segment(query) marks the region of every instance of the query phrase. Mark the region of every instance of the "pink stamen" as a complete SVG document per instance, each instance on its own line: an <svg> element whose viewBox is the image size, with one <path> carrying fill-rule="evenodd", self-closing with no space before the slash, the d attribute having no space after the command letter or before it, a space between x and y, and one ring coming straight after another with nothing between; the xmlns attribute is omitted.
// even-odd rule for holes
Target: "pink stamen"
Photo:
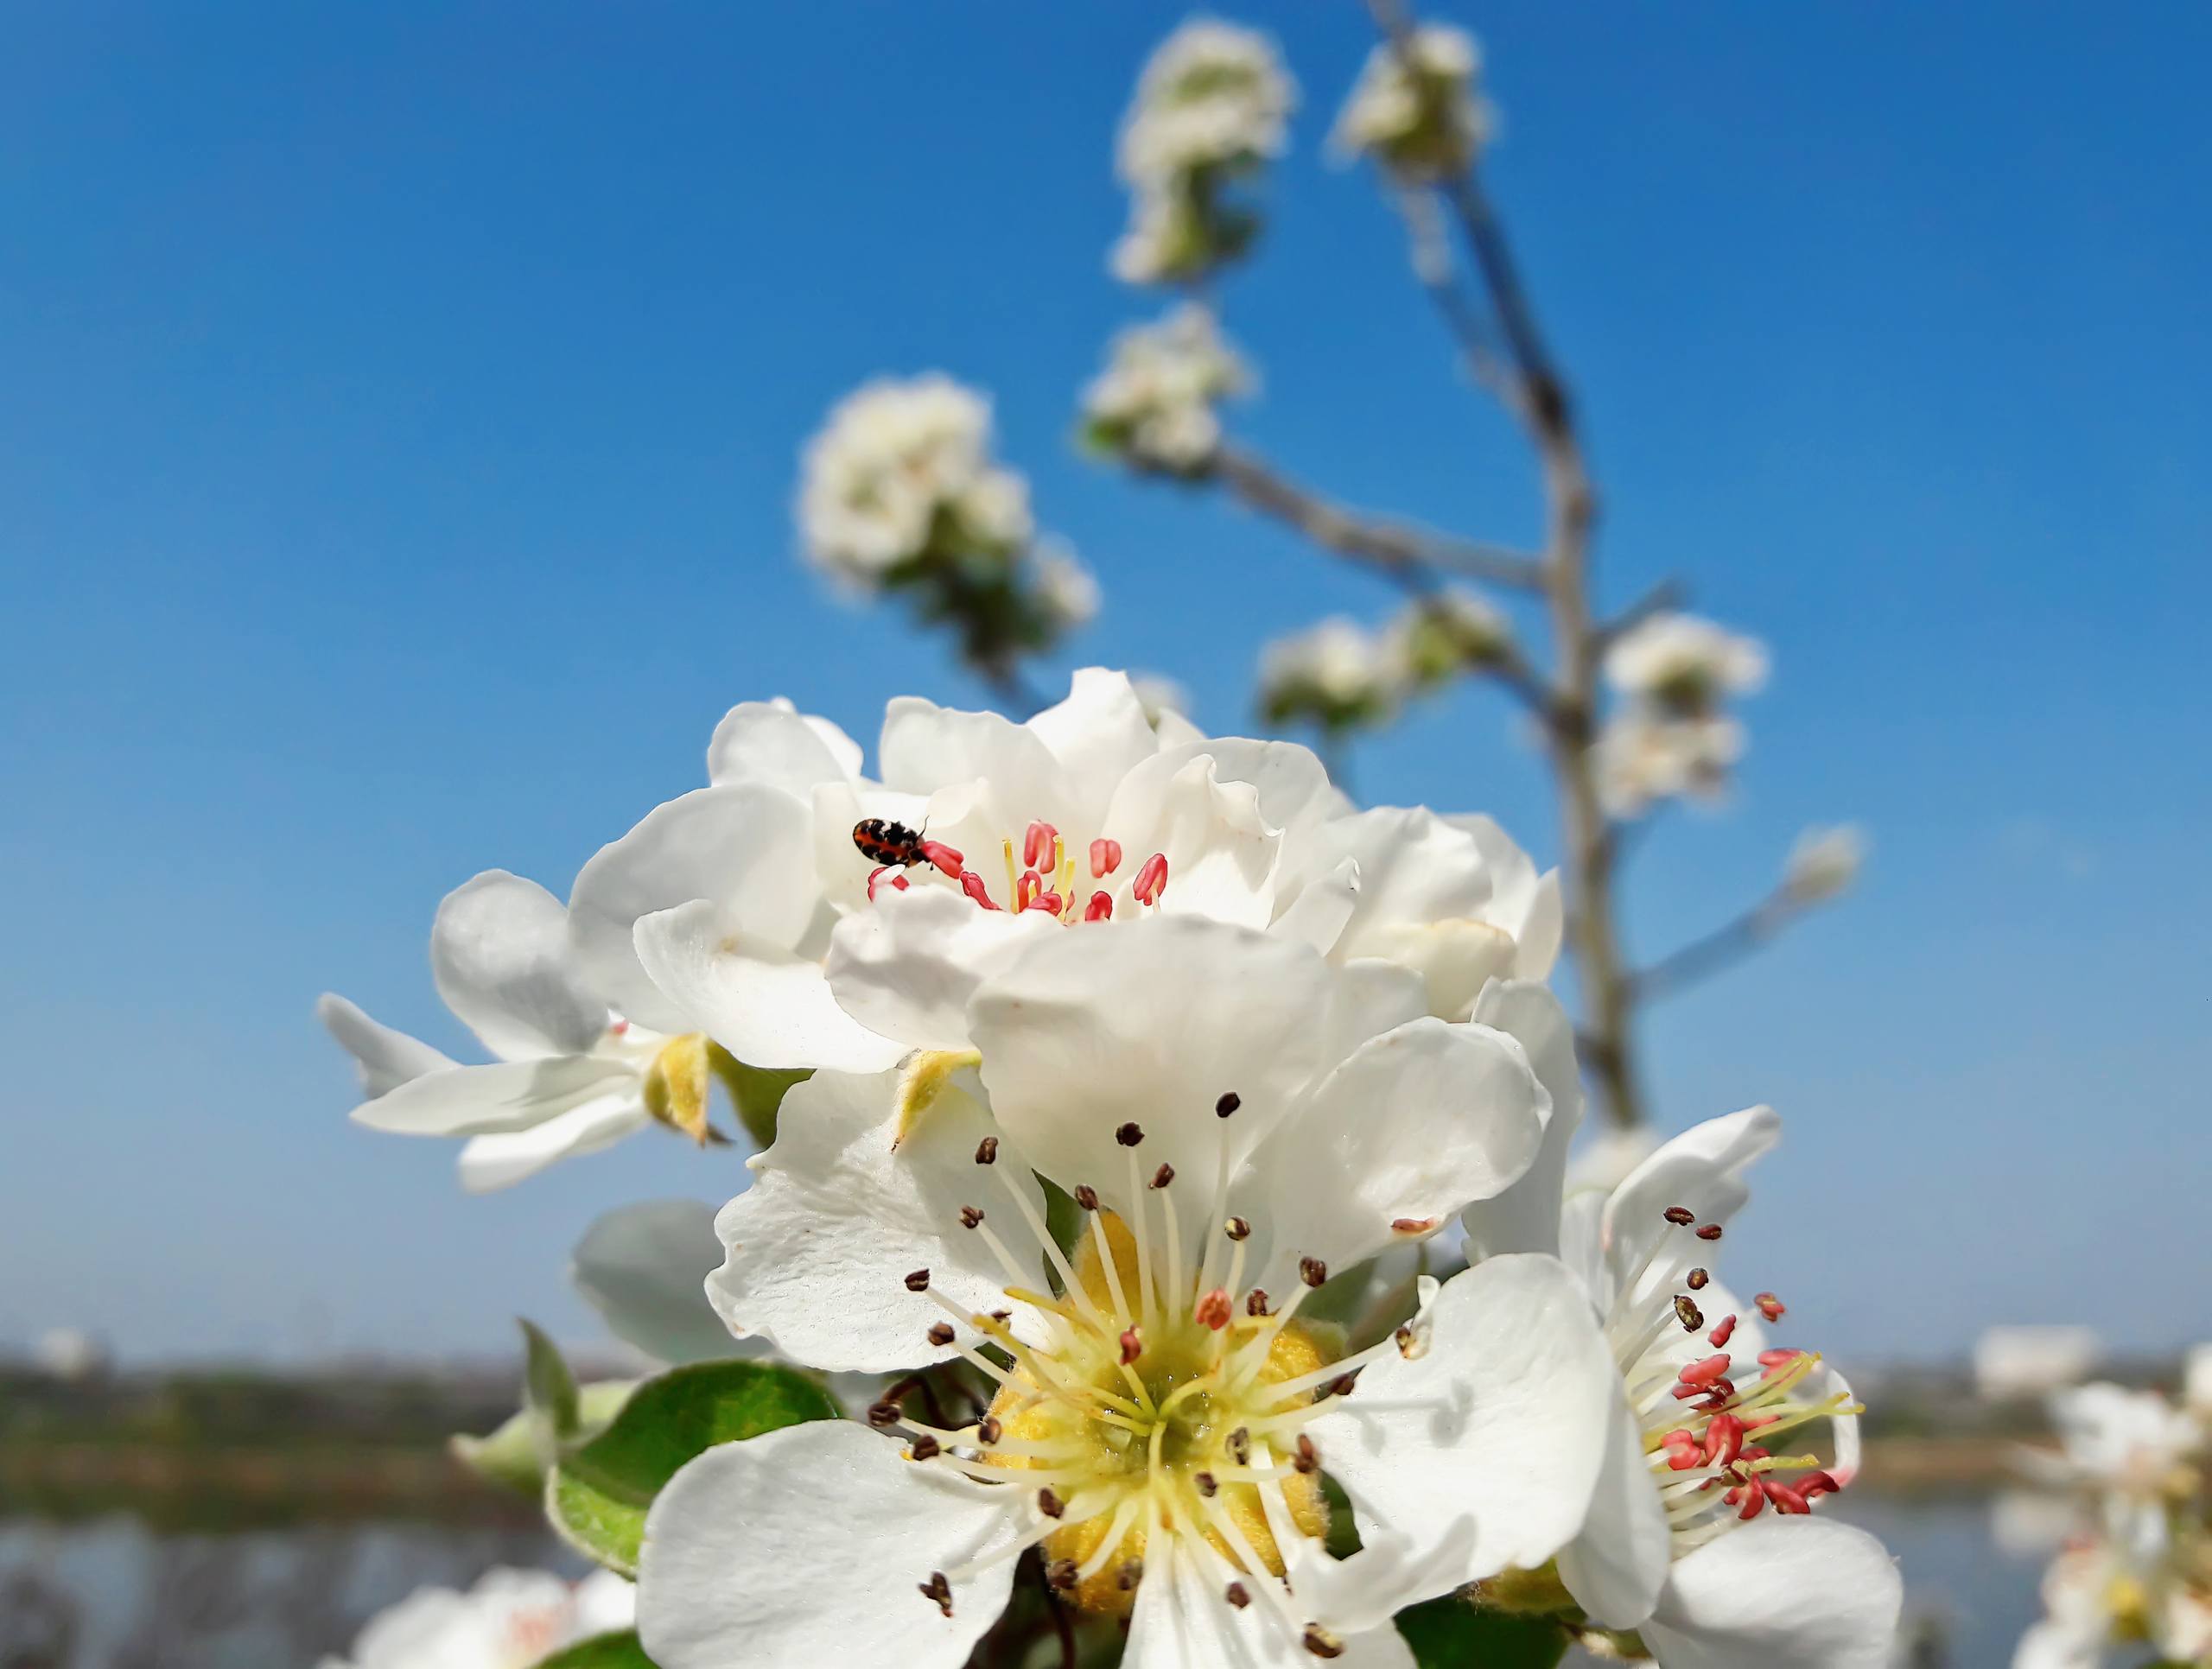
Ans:
<svg viewBox="0 0 2212 1669"><path fill-rule="evenodd" d="M1043 879L1037 870L1032 868L1023 872L1017 879L1015 905L1017 912L1027 909L1031 902L1045 888Z"/></svg>
<svg viewBox="0 0 2212 1669"><path fill-rule="evenodd" d="M874 902L879 882L883 876L891 872L891 866L880 866L870 873L868 882L868 897L870 902ZM903 873L892 873L889 884L893 889L901 892L908 890L909 884Z"/></svg>
<svg viewBox="0 0 2212 1669"><path fill-rule="evenodd" d="M1022 908L1030 911L1042 910L1058 917L1064 906L1064 901L1057 892L1046 891L1039 892Z"/></svg>
<svg viewBox="0 0 2212 1669"><path fill-rule="evenodd" d="M1147 905L1155 904L1167 881L1167 861L1164 854L1155 853L1144 862L1138 873L1133 887L1133 893L1138 902Z"/></svg>
<svg viewBox="0 0 2212 1669"><path fill-rule="evenodd" d="M1811 1508L1807 1500L1799 1493L1787 1485L1770 1479L1761 1481L1763 1490L1780 1514L1799 1515L1809 1514Z"/></svg>
<svg viewBox="0 0 2212 1669"><path fill-rule="evenodd" d="M1740 1520L1748 1521L1758 1516L1767 1505L1767 1498L1764 1489L1752 1485L1745 1491L1745 1499L1738 1515Z"/></svg>
<svg viewBox="0 0 2212 1669"><path fill-rule="evenodd" d="M1113 900L1110 894L1103 891L1094 892L1086 907L1084 917L1086 922L1110 919L1113 911Z"/></svg>
<svg viewBox="0 0 2212 1669"><path fill-rule="evenodd" d="M969 898L983 909L998 911L1001 908L990 897L979 874L969 870L961 874L960 880L963 890Z"/></svg>
<svg viewBox="0 0 2212 1669"><path fill-rule="evenodd" d="M1760 1353L1758 1361L1767 1375L1785 1368L1804 1353L1796 1349L1776 1349Z"/></svg>
<svg viewBox="0 0 2212 1669"><path fill-rule="evenodd" d="M1709 1357L1684 1368L1680 1371L1679 1379L1681 1385L1702 1391L1726 1377L1732 1360L1726 1352Z"/></svg>
<svg viewBox="0 0 2212 1669"><path fill-rule="evenodd" d="M1829 1471L1823 1469L1815 1471L1799 1478L1795 1486L1798 1494L1808 1502L1821 1494L1838 1493L1846 1486Z"/></svg>
<svg viewBox="0 0 2212 1669"><path fill-rule="evenodd" d="M1212 1330L1219 1331L1228 1327L1232 1317L1230 1297L1226 1289L1217 1287L1199 1298L1193 1312L1194 1317L1200 1324Z"/></svg>
<svg viewBox="0 0 2212 1669"><path fill-rule="evenodd" d="M610 1025L611 1034L618 1038L626 1035L632 1024L626 1019L618 1019Z"/></svg>
<svg viewBox="0 0 2212 1669"><path fill-rule="evenodd" d="M1709 1342L1716 1348L1726 1346L1737 1325L1737 1317L1732 1314L1725 1318L1711 1330L1708 1336Z"/></svg>
<svg viewBox="0 0 2212 1669"><path fill-rule="evenodd" d="M1058 833L1052 824L1039 821L1031 822L1026 833L1024 845L1024 863L1033 868L1041 868L1052 865Z"/></svg>
<svg viewBox="0 0 2212 1669"><path fill-rule="evenodd" d="M964 857L961 852L942 842L925 841L921 843L922 853L938 870L950 879L960 881L964 874Z"/></svg>
<svg viewBox="0 0 2212 1669"><path fill-rule="evenodd" d="M1119 841L1101 837L1091 841L1089 850L1090 873L1094 879L1101 879L1118 868L1122 860L1122 850Z"/></svg>
<svg viewBox="0 0 2212 1669"><path fill-rule="evenodd" d="M1754 1303L1768 1323L1778 1322L1786 1313L1786 1306L1772 1292L1763 1292L1755 1296Z"/></svg>
<svg viewBox="0 0 2212 1669"><path fill-rule="evenodd" d="M1715 1415L1709 1425L1703 1452L1704 1463L1727 1467L1734 1464L1743 1450L1745 1428L1741 1420L1726 1414Z"/></svg>

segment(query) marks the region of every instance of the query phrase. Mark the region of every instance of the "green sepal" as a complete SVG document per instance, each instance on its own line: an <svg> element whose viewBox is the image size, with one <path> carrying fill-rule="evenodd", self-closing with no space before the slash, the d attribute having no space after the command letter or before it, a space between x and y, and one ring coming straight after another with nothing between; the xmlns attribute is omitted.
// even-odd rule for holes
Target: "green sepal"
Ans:
<svg viewBox="0 0 2212 1669"><path fill-rule="evenodd" d="M1449 1596L1400 1611L1393 1620L1421 1669L1552 1669L1563 1659L1571 1642L1567 1631L1554 1620L1508 1615L1483 1610L1458 1596Z"/></svg>
<svg viewBox="0 0 2212 1669"><path fill-rule="evenodd" d="M645 1655L635 1630L624 1630L593 1637L566 1648L541 1661L537 1669L656 1669L652 1660Z"/></svg>

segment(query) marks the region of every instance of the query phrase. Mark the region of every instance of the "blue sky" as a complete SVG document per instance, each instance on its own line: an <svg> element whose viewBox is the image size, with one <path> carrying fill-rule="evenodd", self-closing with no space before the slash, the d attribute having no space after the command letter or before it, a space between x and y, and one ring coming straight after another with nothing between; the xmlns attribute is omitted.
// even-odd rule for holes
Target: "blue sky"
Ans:
<svg viewBox="0 0 2212 1669"><path fill-rule="evenodd" d="M604 1203L733 1188L735 1161L650 1139L485 1201L458 1193L447 1149L349 1127L350 1076L309 1012L326 987L463 1052L429 984L423 936L441 892L493 865L555 886L655 801L696 784L710 726L733 701L782 693L868 737L890 694L977 698L938 644L835 601L792 558L795 454L832 400L871 373L942 368L994 390L1006 452L1107 588L1078 657L1173 672L1215 729L1245 727L1258 645L1328 611L1383 612L1375 587L1203 496L1125 484L1072 454L1071 403L1110 332L1154 306L1109 280L1111 130L1142 54L1179 15L1165 5L283 7L82 6L18 12L0 89L0 1343L60 1322L98 1327L132 1355L505 1349L516 1310L586 1332L560 1274L569 1245ZM2203 1272L2211 788L2202 640L2212 605L2212 364L2201 89L2212 15L2190 5L1659 7L1478 9L1504 126L1491 177L1585 409L1608 504L1601 567L1616 600L1679 570L1704 609L1765 637L1777 663L1733 806L1669 821L1635 861L1632 936L1656 955L1751 897L1807 822L1859 818L1878 843L1863 891L1765 959L1651 1016L1653 1067L1669 1126L1768 1099L1789 1119L1731 1268L1792 1298L1805 1337L1863 1356L1955 1355L1984 1322L2088 1319L2131 1346L2212 1334ZM1267 378L1239 431L1329 492L1509 540L1532 531L1531 476L1516 437L1455 379L1373 183L1326 165L1319 140L1370 39L1358 6L1314 1L1275 19L1306 99L1260 259L1226 288L1227 321ZM1437 704L1359 760L1365 796L1493 811L1541 854L1554 847L1546 784L1494 694Z"/></svg>

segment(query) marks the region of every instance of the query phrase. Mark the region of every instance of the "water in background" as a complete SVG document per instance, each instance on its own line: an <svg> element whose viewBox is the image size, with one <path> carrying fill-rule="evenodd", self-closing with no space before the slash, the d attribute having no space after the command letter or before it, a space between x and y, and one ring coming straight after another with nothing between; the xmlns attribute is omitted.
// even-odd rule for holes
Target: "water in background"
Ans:
<svg viewBox="0 0 2212 1669"><path fill-rule="evenodd" d="M582 1571L577 1559L543 1532L411 1523L307 1526L231 1534L168 1534L150 1532L131 1519L112 1518L60 1527L20 1522L0 1525L0 1669L311 1669L323 1655L345 1649L366 1618L426 1583L461 1588L496 1564ZM1916 1660L1959 1669L2004 1669L2019 1634L2037 1615L2037 1559L2003 1552L1992 1539L1987 1501L1972 1498L1910 1501L1863 1494L1846 1499L1844 1514L1880 1536L1899 1558L1907 1577L1909 1612L1938 1625L1943 1655Z"/></svg>

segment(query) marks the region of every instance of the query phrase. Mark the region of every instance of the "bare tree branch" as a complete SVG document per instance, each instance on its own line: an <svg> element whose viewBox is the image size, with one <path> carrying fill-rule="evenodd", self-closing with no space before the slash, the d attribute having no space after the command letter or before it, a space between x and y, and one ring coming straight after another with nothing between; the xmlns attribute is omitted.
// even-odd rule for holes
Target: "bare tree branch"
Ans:
<svg viewBox="0 0 2212 1669"><path fill-rule="evenodd" d="M1601 644L1609 644L1651 617L1680 609L1688 600L1688 589L1685 582L1674 576L1660 581L1624 609L1603 623L1599 631Z"/></svg>
<svg viewBox="0 0 2212 1669"><path fill-rule="evenodd" d="M1720 974L1772 941L1805 910L1804 904L1782 888L1723 926L1684 946L1632 976L1631 986L1637 1001L1648 1002L1669 997Z"/></svg>

